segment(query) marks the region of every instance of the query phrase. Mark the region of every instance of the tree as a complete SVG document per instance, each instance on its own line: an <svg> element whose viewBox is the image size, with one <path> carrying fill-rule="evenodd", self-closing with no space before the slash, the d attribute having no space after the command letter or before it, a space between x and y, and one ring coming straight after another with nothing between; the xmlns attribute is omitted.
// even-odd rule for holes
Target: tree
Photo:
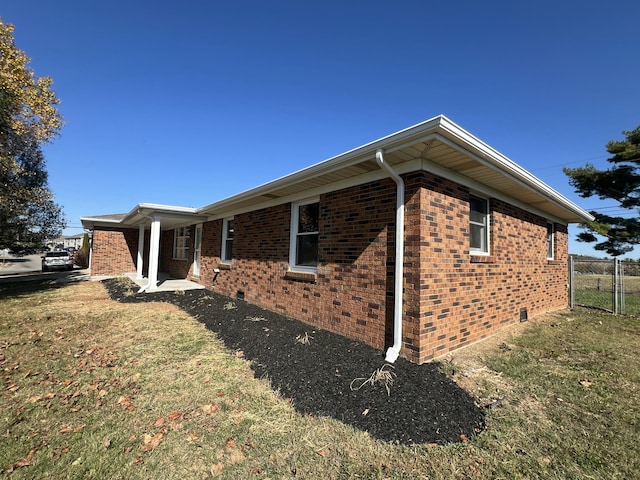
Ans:
<svg viewBox="0 0 640 480"><path fill-rule="evenodd" d="M83 237L82 247L75 253L74 258L75 264L83 268L89 268L89 259L90 245L89 236L86 232Z"/></svg>
<svg viewBox="0 0 640 480"><path fill-rule="evenodd" d="M601 199L612 199L617 201L621 207L630 211L631 217L613 216L591 211L596 220L580 226L585 230L578 235L578 240L585 242L597 242L599 237L605 237L604 241L597 243L594 248L614 256L618 256L633 250L634 246L640 244L640 182L640 125L632 131L622 131L626 138L622 141L613 140L607 143L606 148L612 156L607 161L614 166L605 170L601 170L588 163L583 167L573 169L567 168L563 169L578 194L585 198L596 195Z"/></svg>
<svg viewBox="0 0 640 480"><path fill-rule="evenodd" d="M5 24L0 18L0 247L16 250L41 245L48 238L59 236L64 226L64 218L61 207L54 202L52 193L49 189L45 161L41 147L55 138L64 123L57 109L59 102L51 88L52 80L48 77L37 78L28 65L29 59L24 52L17 48L13 37L14 27L10 24Z"/></svg>

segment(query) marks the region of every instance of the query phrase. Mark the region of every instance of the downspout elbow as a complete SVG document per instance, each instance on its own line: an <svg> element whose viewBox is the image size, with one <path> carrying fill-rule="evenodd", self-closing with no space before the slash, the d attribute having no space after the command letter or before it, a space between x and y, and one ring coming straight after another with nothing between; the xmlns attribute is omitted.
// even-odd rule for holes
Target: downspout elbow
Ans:
<svg viewBox="0 0 640 480"><path fill-rule="evenodd" d="M397 186L396 219L395 252L394 289L394 306L393 345L386 351L385 361L389 363L394 363L399 356L402 344L403 302L403 278L404 274L403 270L404 256L404 208L405 186L404 182L400 176L384 161L384 153L382 149L376 150L376 162L382 169L389 173L390 177L394 180Z"/></svg>

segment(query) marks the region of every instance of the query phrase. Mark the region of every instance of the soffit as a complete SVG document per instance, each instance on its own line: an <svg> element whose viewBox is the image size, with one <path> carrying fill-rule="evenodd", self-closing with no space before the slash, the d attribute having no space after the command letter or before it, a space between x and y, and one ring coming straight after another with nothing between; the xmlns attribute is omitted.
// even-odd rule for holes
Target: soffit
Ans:
<svg viewBox="0 0 640 480"><path fill-rule="evenodd" d="M538 211L569 223L586 221L586 219L578 207L576 212L566 208L562 201L570 202L562 197L560 202L549 198L547 192L539 190L538 186L529 184L524 180L504 171L480 153L471 151L457 145L452 145L449 140L441 135L435 135L413 144L383 150L385 162L398 171L407 172L417 164L415 160L426 160L424 169L430 171L429 164L439 167L437 173L468 186L480 184L507 197ZM252 195L237 196L202 209L199 213L217 214L216 210L232 209L238 211L246 210L261 203L283 201L303 195L307 192L322 190L328 191L336 184L344 184L351 180L356 184L359 178L377 172L385 176L375 160L375 150L370 150L346 165L337 165L333 168L321 169L307 175L301 175L294 181L265 186L271 188L256 189Z"/></svg>

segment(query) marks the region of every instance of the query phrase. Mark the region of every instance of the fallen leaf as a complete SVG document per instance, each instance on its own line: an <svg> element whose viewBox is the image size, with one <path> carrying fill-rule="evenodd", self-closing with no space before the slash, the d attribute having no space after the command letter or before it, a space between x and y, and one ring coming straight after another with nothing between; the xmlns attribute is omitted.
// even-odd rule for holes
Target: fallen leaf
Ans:
<svg viewBox="0 0 640 480"><path fill-rule="evenodd" d="M213 414L215 413L219 410L219 406L216 404L208 404L201 407L202 412L206 414Z"/></svg>
<svg viewBox="0 0 640 480"><path fill-rule="evenodd" d="M169 420L173 421L178 419L182 416L181 415L179 412L171 412L168 416Z"/></svg>
<svg viewBox="0 0 640 480"><path fill-rule="evenodd" d="M229 456L229 460L232 464L236 464L242 462L245 458L244 454L239 449L235 448L234 448L230 450Z"/></svg>
<svg viewBox="0 0 640 480"><path fill-rule="evenodd" d="M31 397L27 400L30 403L34 403L40 400L42 400L43 397L38 395Z"/></svg>
<svg viewBox="0 0 640 480"><path fill-rule="evenodd" d="M321 449L315 452L321 457L325 457L329 454L328 453L325 449Z"/></svg>
<svg viewBox="0 0 640 480"><path fill-rule="evenodd" d="M187 437L187 440L191 442L192 442L199 439L200 438L199 435L198 435L194 433L189 433Z"/></svg>
<svg viewBox="0 0 640 480"><path fill-rule="evenodd" d="M163 436L162 432L152 436L148 434L144 434L143 444L141 448L143 452L149 452L155 449L162 441Z"/></svg>
<svg viewBox="0 0 640 480"><path fill-rule="evenodd" d="M59 430L59 433L65 434L63 433L69 433L73 431L73 428L68 426L67 427L63 427L63 428Z"/></svg>
<svg viewBox="0 0 640 480"><path fill-rule="evenodd" d="M20 468L21 468L33 465L35 463L34 459L30 456L28 456L16 462L7 469L7 473L12 473L15 469Z"/></svg>
<svg viewBox="0 0 640 480"><path fill-rule="evenodd" d="M134 464L139 465L143 464L144 462L143 458L138 456L134 458Z"/></svg>
<svg viewBox="0 0 640 480"><path fill-rule="evenodd" d="M236 446L235 437L231 437L226 440L226 444L225 444L227 448L232 448Z"/></svg>
<svg viewBox="0 0 640 480"><path fill-rule="evenodd" d="M367 409L369 408L365 409L362 413L363 416L365 416L369 413L369 409Z"/></svg>
<svg viewBox="0 0 640 480"><path fill-rule="evenodd" d="M162 416L158 418L154 424L154 427L158 428L163 426L165 422L164 416L163 418Z"/></svg>
<svg viewBox="0 0 640 480"><path fill-rule="evenodd" d="M48 392L50 393L45 394L44 398L47 399L51 399L55 398L56 394L54 393Z"/></svg>
<svg viewBox="0 0 640 480"><path fill-rule="evenodd" d="M222 462L218 462L220 463L215 464L210 467L210 472L213 476L217 476L221 474L223 469L224 469L224 465Z"/></svg>
<svg viewBox="0 0 640 480"><path fill-rule="evenodd" d="M579 381L579 384L585 388L588 388L594 383L588 379L584 379Z"/></svg>
<svg viewBox="0 0 640 480"><path fill-rule="evenodd" d="M236 352L236 356L237 358L241 358L244 357L244 352L241 350Z"/></svg>
<svg viewBox="0 0 640 480"><path fill-rule="evenodd" d="M110 448L112 443L111 439L108 438L103 441L103 446L108 449L109 448Z"/></svg>
<svg viewBox="0 0 640 480"><path fill-rule="evenodd" d="M260 475L264 473L265 471L265 469L261 467L253 467L250 472L253 475Z"/></svg>
<svg viewBox="0 0 640 480"><path fill-rule="evenodd" d="M466 442L470 439L464 434L460 434L460 438L462 442Z"/></svg>

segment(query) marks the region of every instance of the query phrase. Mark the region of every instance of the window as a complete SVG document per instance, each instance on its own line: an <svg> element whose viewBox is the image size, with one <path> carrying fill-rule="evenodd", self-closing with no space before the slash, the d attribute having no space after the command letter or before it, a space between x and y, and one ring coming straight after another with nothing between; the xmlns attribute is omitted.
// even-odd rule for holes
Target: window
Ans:
<svg viewBox="0 0 640 480"><path fill-rule="evenodd" d="M553 260L554 258L554 227L553 223L547 223L547 259L549 260Z"/></svg>
<svg viewBox="0 0 640 480"><path fill-rule="evenodd" d="M231 219L224 219L223 222L222 245L221 260L225 263L231 263L233 256L234 225L234 221L232 217Z"/></svg>
<svg viewBox="0 0 640 480"><path fill-rule="evenodd" d="M179 227L174 230L174 239L173 258L180 260L187 260L188 258L189 245L190 227Z"/></svg>
<svg viewBox="0 0 640 480"><path fill-rule="evenodd" d="M319 202L310 202L308 203L298 203L292 205L291 238L290 261L291 267L299 270L316 272L318 259L319 213Z"/></svg>
<svg viewBox="0 0 640 480"><path fill-rule="evenodd" d="M489 254L489 209L488 200L474 196L470 196L470 253L475 254Z"/></svg>

